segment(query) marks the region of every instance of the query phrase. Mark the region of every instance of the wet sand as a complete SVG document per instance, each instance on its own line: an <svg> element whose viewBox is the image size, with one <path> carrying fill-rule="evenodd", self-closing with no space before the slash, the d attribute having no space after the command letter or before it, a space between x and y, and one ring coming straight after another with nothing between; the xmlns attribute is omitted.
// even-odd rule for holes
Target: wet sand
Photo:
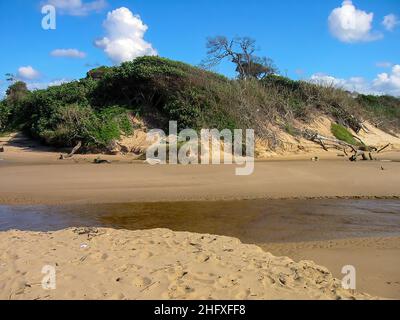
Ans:
<svg viewBox="0 0 400 320"><path fill-rule="evenodd" d="M64 162L60 164L21 164L15 165L8 162L0 164L0 204L53 204L76 203L118 203L152 201L227 200L235 199L316 198L339 197L400 197L400 173L400 163L361 162L355 163L340 160L315 162L307 161L290 161L262 162L256 163L254 175L241 177L235 175L235 167L226 165L214 166L151 166L140 163L130 164L109 164L100 165Z"/></svg>

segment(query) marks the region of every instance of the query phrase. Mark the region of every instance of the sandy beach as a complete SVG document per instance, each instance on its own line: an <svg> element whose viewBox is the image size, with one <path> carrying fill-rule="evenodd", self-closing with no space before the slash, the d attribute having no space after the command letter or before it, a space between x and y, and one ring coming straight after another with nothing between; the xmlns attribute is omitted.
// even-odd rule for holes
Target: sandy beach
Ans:
<svg viewBox="0 0 400 320"><path fill-rule="evenodd" d="M68 160L59 160L60 152L42 146L28 139L20 138L10 144L10 137L3 137L0 141L5 147L5 152L0 154L0 204L53 204L76 203L121 203L151 201L155 202L168 201L256 199L309 198L391 198L400 197L400 172L400 152L392 151L377 155L378 161L372 161L352 163L333 152L318 151L298 154L289 153L273 158L268 161L256 161L253 175L247 176L235 176L235 165L201 165L183 166L179 165L153 166L134 160L133 156L77 155ZM111 161L111 164L96 165L91 162L98 157ZM316 157L321 161L315 162L310 159Z"/></svg>
<svg viewBox="0 0 400 320"><path fill-rule="evenodd" d="M340 290L340 281L332 278L342 279L341 267L351 262L358 267L358 292L366 292L372 296L396 299L400 298L400 276L398 269L400 254L400 238L365 238L287 243L258 243L259 247L239 244L239 240L223 237L201 236L195 233L176 233L165 230L131 231L102 230L91 239L89 249L81 249L87 236L80 236L70 229L51 233L41 233L10 231L0 233L2 249L0 276L1 298L8 299L239 299L361 299L370 297ZM400 179L399 152L388 152L379 156L383 161L350 163L334 154L318 154L320 161L312 162L308 154L255 162L255 174L248 177L235 177L235 166L151 166L126 156L100 156L110 160L111 164L96 165L91 162L99 155L79 155L70 160L58 160L59 153L49 150L8 148L0 157L0 205L43 205L135 203L142 202L265 199L294 199L359 198L398 199ZM44 263L59 265L59 290L44 293L39 284L42 276L39 271ZM321 268L304 260L311 260L325 267ZM275 258L267 251L278 257L287 256L291 258ZM196 250L200 243L203 251ZM243 276L238 270L246 270ZM203 242L210 239L211 244ZM284 275L283 282L278 279Z"/></svg>
<svg viewBox="0 0 400 320"><path fill-rule="evenodd" d="M163 229L143 231L120 231L105 229L96 229L88 231L81 229L71 229L52 233L36 233L12 231L0 234L0 299L7 299L199 299L254 299L370 299L370 296L341 289L341 282L333 278L327 269L305 261L298 264L288 258L279 258L267 253L257 246L241 244L239 240L226 237L188 233L178 233ZM56 288L52 290L44 290L42 286L43 275L40 270L47 265L55 267L56 277Z"/></svg>
<svg viewBox="0 0 400 320"><path fill-rule="evenodd" d="M309 160L287 161L272 161L256 162L254 175L240 177L235 175L235 166L226 165L208 166L150 166L142 162L95 165L87 161L59 161L56 154L46 156L51 162L35 162L35 156L31 164L27 156L23 162L14 161L13 154L6 153L0 156L4 159L0 164L0 204L53 204L69 202L82 203L119 203L149 201L218 200L269 198L270 199L283 198L387 197L400 197L400 189L395 187L400 184L400 165L395 162L366 162L350 163L342 159L313 162ZM400 159L399 152L386 156L395 159Z"/></svg>
<svg viewBox="0 0 400 320"><path fill-rule="evenodd" d="M279 256L288 256L296 261L300 261L305 259L313 261L320 265L326 266L335 277L342 278L342 268L350 263L357 269L357 289L361 292L367 292L375 296L384 297L390 299L400 299L400 278L398 265L400 265L400 238L354 238L352 239L336 240L312 242L290 243L283 243L263 244L259 246L265 250Z"/></svg>

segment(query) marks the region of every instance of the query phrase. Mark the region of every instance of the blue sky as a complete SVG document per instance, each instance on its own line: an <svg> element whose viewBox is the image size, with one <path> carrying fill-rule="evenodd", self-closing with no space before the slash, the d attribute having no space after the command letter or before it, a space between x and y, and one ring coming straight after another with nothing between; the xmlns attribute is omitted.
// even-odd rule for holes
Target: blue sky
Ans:
<svg viewBox="0 0 400 320"><path fill-rule="evenodd" d="M328 82L362 92L400 94L400 0L301 0L248 0L244 2L235 0L67 0L15 0L0 2L0 27L3 45L0 51L0 92L4 92L7 84L4 80L4 73L12 73L28 83L32 89L60 81L84 77L87 71L97 65L112 65L139 55L157 53L161 56L198 65L206 53L205 43L207 37L216 35L237 36L249 36L257 40L260 49L259 54L271 57L280 69L281 73L295 79L311 79L315 81ZM41 25L43 16L40 8L48 2L56 7L56 30L44 30ZM216 70L229 76L235 75L230 64L224 64ZM110 16L104 24L109 12Z"/></svg>

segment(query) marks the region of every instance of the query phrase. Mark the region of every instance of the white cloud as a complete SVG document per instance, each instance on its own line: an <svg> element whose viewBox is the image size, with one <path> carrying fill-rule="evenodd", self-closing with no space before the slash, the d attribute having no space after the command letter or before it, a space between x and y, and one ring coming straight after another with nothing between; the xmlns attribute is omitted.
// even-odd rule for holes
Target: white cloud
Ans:
<svg viewBox="0 0 400 320"><path fill-rule="evenodd" d="M81 59L86 57L86 53L80 51L76 49L55 49L49 54L54 57L64 57L75 58L79 58Z"/></svg>
<svg viewBox="0 0 400 320"><path fill-rule="evenodd" d="M17 76L23 80L32 80L36 79L40 77L40 73L31 66L22 66L24 67L20 67L18 70Z"/></svg>
<svg viewBox="0 0 400 320"><path fill-rule="evenodd" d="M309 81L318 84L327 86L331 86L354 92L365 94L383 95L388 94L386 95L400 96L400 65L394 65L390 73L384 73L378 74L374 80L369 81L362 77L352 77L347 79L339 78L330 75L322 74L321 73L312 75Z"/></svg>
<svg viewBox="0 0 400 320"><path fill-rule="evenodd" d="M357 9L353 4L351 0L344 0L342 6L333 10L328 18L329 26L332 35L339 39L340 41L350 43L378 40L383 37L382 34L372 32L372 25L374 14Z"/></svg>
<svg viewBox="0 0 400 320"><path fill-rule="evenodd" d="M148 26L144 24L139 15L135 15L128 9L123 7L108 13L107 18L104 22L103 25L107 35L103 38L95 41L95 45L100 48L102 48L109 58L116 64L123 62L132 60L140 56L148 56L157 55L157 51L152 46L152 45L144 40L144 35L148 29Z"/></svg>
<svg viewBox="0 0 400 320"><path fill-rule="evenodd" d="M39 90L46 89L49 87L56 86L60 85L64 83L70 82L70 80L66 79L59 79L49 82L36 82L28 83L27 85L28 89L32 91L35 90Z"/></svg>
<svg viewBox="0 0 400 320"><path fill-rule="evenodd" d="M374 88L382 93L392 94L393 95L400 96L400 65L394 65L390 74L388 73L383 73L379 74L375 80L373 82L373 86Z"/></svg>
<svg viewBox="0 0 400 320"><path fill-rule="evenodd" d="M353 92L357 92L367 94L371 93L368 82L364 78L360 77L352 77L348 79L337 78L330 75L323 74L319 73L320 74L315 74L311 76L310 81L317 84L326 86L330 86L339 88Z"/></svg>
<svg viewBox="0 0 400 320"><path fill-rule="evenodd" d="M393 31L394 30L396 26L400 24L400 22L396 15L392 14L388 14L390 15L385 16L383 21L382 23L385 28L389 31Z"/></svg>
<svg viewBox="0 0 400 320"><path fill-rule="evenodd" d="M107 4L106 0L96 0L89 2L85 2L81 0L47 0L47 4L53 5L61 14L64 14L76 16L84 16L89 14L92 12L98 12L105 8Z"/></svg>

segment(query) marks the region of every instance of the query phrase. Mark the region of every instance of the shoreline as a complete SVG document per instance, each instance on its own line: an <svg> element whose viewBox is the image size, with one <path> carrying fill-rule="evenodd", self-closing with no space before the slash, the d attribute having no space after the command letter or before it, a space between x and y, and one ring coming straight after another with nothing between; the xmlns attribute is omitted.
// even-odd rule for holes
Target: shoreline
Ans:
<svg viewBox="0 0 400 320"><path fill-rule="evenodd" d="M173 204L199 202L225 202L256 201L258 200L263 201L303 201L307 200L311 201L324 200L400 200L400 195L386 196L329 196L301 197L283 197L281 198L261 197L231 198L227 197L223 198L203 198L172 200L150 200L126 202L122 202L117 201L113 202L85 201L72 201L58 200L44 202L35 200L20 199L16 200L9 200L2 198L0 194L0 206L9 207L17 207L40 206L50 207L65 206L98 205L133 204Z"/></svg>

